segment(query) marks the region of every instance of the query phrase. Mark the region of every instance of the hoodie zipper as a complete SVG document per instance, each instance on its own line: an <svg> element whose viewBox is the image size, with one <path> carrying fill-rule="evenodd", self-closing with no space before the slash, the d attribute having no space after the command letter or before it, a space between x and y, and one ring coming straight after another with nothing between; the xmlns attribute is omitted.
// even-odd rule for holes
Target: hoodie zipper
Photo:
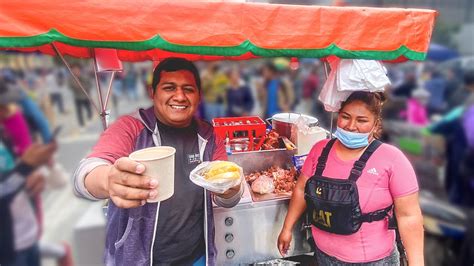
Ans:
<svg viewBox="0 0 474 266"><path fill-rule="evenodd" d="M159 214L160 202L158 202L156 211L154 227L152 240L150 252L150 266L153 266L153 254L154 244L156 236L157 227ZM157 146L161 146L161 141L157 125L155 123L155 128L152 135L153 141L156 147Z"/></svg>
<svg viewBox="0 0 474 266"><path fill-rule="evenodd" d="M207 216L208 218L207 211L207 192L205 188L204 191L204 229L205 245L206 265L209 265L209 257L208 238L208 223ZM202 163L204 160L204 154L205 146L206 148L208 142L207 140L203 138L198 134L198 138L202 143L199 147L200 153L200 157Z"/></svg>
<svg viewBox="0 0 474 266"><path fill-rule="evenodd" d="M157 226L158 222L159 210L160 206L160 202L157 203L157 208L156 212L155 221L154 227L152 240L150 252L150 266L153 266L153 253L154 243L156 235Z"/></svg>

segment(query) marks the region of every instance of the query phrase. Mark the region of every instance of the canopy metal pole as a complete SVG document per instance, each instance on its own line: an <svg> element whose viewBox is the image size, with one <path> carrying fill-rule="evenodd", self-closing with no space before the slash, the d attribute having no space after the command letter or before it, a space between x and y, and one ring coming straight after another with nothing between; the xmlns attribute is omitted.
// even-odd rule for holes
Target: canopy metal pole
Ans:
<svg viewBox="0 0 474 266"><path fill-rule="evenodd" d="M109 119L110 115L110 111L107 108L111 92L112 88L113 81L115 76L115 71L113 71L111 75L107 90L106 97L104 104L104 115L105 119L103 121L105 125L104 126L104 131L108 126Z"/></svg>
<svg viewBox="0 0 474 266"><path fill-rule="evenodd" d="M113 81L115 77L115 73L117 72L113 71L111 75L107 90L107 91L104 108L107 109L108 104L112 88Z"/></svg>
<svg viewBox="0 0 474 266"><path fill-rule="evenodd" d="M333 124L334 116L334 112L331 111L330 114L331 112L330 125L330 137L332 140L333 136ZM328 67L328 63L326 62L324 62L324 66L326 79L327 81L329 74Z"/></svg>
<svg viewBox="0 0 474 266"><path fill-rule="evenodd" d="M93 58L93 64L94 72L96 83L96 88L99 101L100 109L100 114L99 112L100 117L103 127L104 131L108 126L107 124L108 116L102 95L98 73L97 64L97 62L94 51L91 47L90 52Z"/></svg>
<svg viewBox="0 0 474 266"><path fill-rule="evenodd" d="M90 49L90 52L93 58L93 66L95 78L96 84L97 93L99 98L99 104L102 112L104 108L104 104L102 98L102 94L101 90L100 85L98 74L97 65L97 61L95 57L95 53L94 53L93 49Z"/></svg>
<svg viewBox="0 0 474 266"><path fill-rule="evenodd" d="M81 83L78 78L73 72L70 66L63 56L59 51L54 43L51 43L51 45L53 48L53 49L60 58L67 68L75 81L87 97L89 101L94 108L99 114L100 112L100 110L99 109Z"/></svg>

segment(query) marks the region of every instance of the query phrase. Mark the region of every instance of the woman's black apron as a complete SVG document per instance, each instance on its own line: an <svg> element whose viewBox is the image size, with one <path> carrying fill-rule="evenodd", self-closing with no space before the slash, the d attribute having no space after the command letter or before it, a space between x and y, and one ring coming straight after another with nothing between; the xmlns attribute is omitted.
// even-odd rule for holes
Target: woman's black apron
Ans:
<svg viewBox="0 0 474 266"><path fill-rule="evenodd" d="M357 232L360 228L362 223L382 220L388 217L393 205L387 207L373 212L366 213L362 213L359 201L358 189L356 183L366 165L370 157L382 143L378 140L373 140L359 159L355 162L348 179L339 179L329 178L322 175L325 168L329 153L336 139L331 139L324 148L319 158L315 173L307 182L305 186L305 198L310 219L313 225L322 230L328 232L343 235L349 235Z"/></svg>

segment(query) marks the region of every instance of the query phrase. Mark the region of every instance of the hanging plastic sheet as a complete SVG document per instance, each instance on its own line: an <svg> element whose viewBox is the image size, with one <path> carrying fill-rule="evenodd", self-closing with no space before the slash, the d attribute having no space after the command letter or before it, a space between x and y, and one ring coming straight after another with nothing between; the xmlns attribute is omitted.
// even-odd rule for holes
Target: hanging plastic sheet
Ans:
<svg viewBox="0 0 474 266"><path fill-rule="evenodd" d="M353 91L368 91L370 92L383 91L386 86L390 85L390 80L388 79L386 70L380 62L372 60L344 59L340 59L336 57L329 57L327 61L330 64L331 70L318 98L324 105L326 111L335 112L339 111L342 102L344 102L350 95Z"/></svg>

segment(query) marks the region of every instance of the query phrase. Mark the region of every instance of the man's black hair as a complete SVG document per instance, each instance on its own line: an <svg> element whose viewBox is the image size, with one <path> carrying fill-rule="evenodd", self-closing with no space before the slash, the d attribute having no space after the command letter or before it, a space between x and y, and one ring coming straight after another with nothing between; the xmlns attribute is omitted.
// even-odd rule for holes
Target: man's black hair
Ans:
<svg viewBox="0 0 474 266"><path fill-rule="evenodd" d="M161 72L173 72L182 70L186 70L192 73L193 75L198 89L201 90L201 82L198 70L192 62L188 60L181 58L166 58L158 64L154 70L153 74L152 87L154 93L156 91L156 87L159 83L161 78Z"/></svg>

